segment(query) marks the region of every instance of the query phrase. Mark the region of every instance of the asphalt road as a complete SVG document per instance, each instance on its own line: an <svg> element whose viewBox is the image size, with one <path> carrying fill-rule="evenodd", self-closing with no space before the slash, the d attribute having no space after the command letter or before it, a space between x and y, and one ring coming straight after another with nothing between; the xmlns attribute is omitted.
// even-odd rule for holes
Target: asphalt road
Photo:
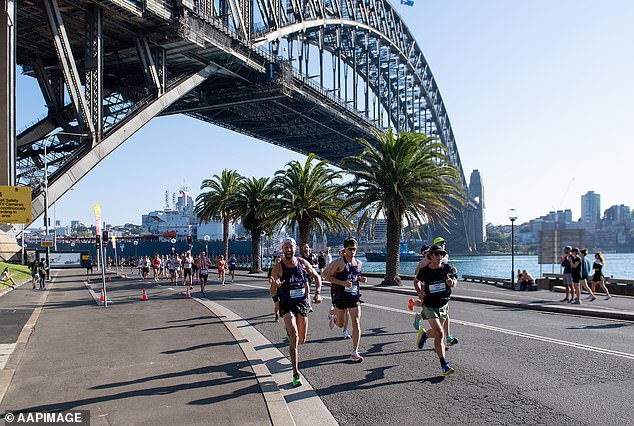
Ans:
<svg viewBox="0 0 634 426"><path fill-rule="evenodd" d="M451 302L452 332L461 342L448 351L448 359L458 373L445 379L440 373L440 366L431 345L422 351L415 348L416 333L412 326L413 315L406 308L408 296L366 290L363 295L363 304L361 353L366 357L362 364L348 362L352 341L343 340L339 330L329 331L326 319L329 300L316 307L310 318L309 342L300 348L300 368L340 424L352 425L385 424L542 424L575 425L580 424L631 425L634 418L634 323L457 302ZM224 287L212 283L206 292L209 298L229 308L246 319L288 356L283 326L272 322L272 303L264 280L240 275L235 282Z"/></svg>

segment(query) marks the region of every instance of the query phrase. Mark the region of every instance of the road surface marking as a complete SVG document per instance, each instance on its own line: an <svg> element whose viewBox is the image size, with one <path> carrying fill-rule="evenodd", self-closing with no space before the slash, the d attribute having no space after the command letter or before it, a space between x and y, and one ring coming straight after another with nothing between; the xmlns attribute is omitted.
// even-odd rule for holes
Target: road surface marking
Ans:
<svg viewBox="0 0 634 426"><path fill-rule="evenodd" d="M7 344L0 344L0 370L4 369L5 366L9 358L15 349L16 343L11 343Z"/></svg>
<svg viewBox="0 0 634 426"><path fill-rule="evenodd" d="M511 330L498 327L451 318L451 323L473 327L515 336L570 347L587 351L600 353L628 359L634 360L634 354L606 349L582 344L568 341ZM412 315L412 311L372 304L367 302L362 305L364 306L408 315ZM265 287L245 284L235 284L241 286L255 288L265 289ZM321 296L325 299L331 299L327 296Z"/></svg>

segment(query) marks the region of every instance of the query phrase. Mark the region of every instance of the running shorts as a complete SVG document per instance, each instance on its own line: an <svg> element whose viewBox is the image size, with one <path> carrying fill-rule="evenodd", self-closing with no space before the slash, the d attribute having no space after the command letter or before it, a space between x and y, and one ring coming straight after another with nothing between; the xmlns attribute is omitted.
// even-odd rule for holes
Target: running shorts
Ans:
<svg viewBox="0 0 634 426"><path fill-rule="evenodd" d="M563 276L563 284L566 285L571 285L573 282L571 273L564 273Z"/></svg>
<svg viewBox="0 0 634 426"><path fill-rule="evenodd" d="M190 268L184 268L183 271L183 275L184 277L191 276L192 276L192 269Z"/></svg>
<svg viewBox="0 0 634 426"><path fill-rule="evenodd" d="M352 309L358 307L360 304L358 300L336 299L332 301L334 302L333 303L336 308L341 310L346 309Z"/></svg>
<svg viewBox="0 0 634 426"><path fill-rule="evenodd" d="M307 301L298 303L286 304L281 302L279 307L280 311L280 315L283 316L288 313L291 312L296 315L300 315L307 318L309 311L309 305Z"/></svg>
<svg viewBox="0 0 634 426"><path fill-rule="evenodd" d="M448 317L448 304L441 307L431 307L423 306L422 311L422 317L426 320L430 319L435 318L442 320L446 320Z"/></svg>

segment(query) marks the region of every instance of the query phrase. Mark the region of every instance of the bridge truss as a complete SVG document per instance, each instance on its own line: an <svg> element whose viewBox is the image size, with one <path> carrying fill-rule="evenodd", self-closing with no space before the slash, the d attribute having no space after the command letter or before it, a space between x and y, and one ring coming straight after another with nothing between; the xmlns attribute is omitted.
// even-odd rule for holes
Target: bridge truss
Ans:
<svg viewBox="0 0 634 426"><path fill-rule="evenodd" d="M336 165L345 156L360 152L355 138L372 139L372 130L418 131L437 136L448 149L450 161L460 169L463 188L467 187L450 121L439 90L424 55L408 28L387 0L22 0L17 7L17 63L23 66L23 72L37 79L49 112L17 135L17 184L33 186L33 216L43 213L44 168L48 171L48 202L54 202L111 152L154 117L181 113L305 154L312 152ZM457 222L467 246L471 246L463 217Z"/></svg>

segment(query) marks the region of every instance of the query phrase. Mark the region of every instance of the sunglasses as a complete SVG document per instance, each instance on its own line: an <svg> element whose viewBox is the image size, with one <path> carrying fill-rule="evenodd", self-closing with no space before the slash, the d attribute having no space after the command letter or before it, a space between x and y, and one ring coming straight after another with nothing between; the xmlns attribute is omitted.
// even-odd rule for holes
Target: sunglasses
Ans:
<svg viewBox="0 0 634 426"><path fill-rule="evenodd" d="M430 254L432 256L436 256L441 257L442 255L442 254L438 252L435 252Z"/></svg>
<svg viewBox="0 0 634 426"><path fill-rule="evenodd" d="M355 247L350 247L345 250L352 251L357 251L357 248Z"/></svg>

